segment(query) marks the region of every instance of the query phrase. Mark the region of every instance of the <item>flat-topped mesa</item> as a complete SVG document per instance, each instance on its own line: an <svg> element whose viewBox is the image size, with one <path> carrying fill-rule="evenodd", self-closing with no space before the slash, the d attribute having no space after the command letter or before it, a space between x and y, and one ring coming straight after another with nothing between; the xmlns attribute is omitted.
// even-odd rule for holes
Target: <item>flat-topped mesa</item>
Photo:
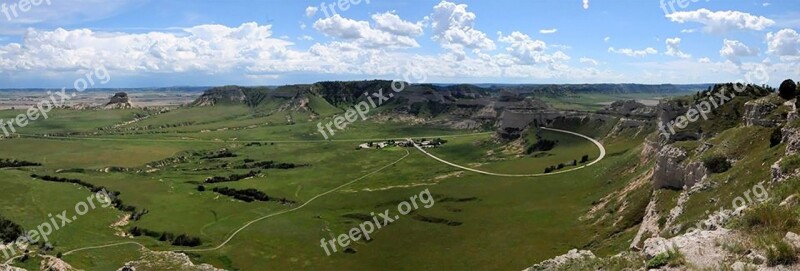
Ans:
<svg viewBox="0 0 800 271"><path fill-rule="evenodd" d="M115 94L115 95L111 97L109 102L102 107L105 109L126 109L133 108L133 106L127 93L123 92L120 92Z"/></svg>
<svg viewBox="0 0 800 271"><path fill-rule="evenodd" d="M245 104L248 98L242 87L234 86L227 86L210 89L208 90L191 104L191 106L212 106L220 104Z"/></svg>

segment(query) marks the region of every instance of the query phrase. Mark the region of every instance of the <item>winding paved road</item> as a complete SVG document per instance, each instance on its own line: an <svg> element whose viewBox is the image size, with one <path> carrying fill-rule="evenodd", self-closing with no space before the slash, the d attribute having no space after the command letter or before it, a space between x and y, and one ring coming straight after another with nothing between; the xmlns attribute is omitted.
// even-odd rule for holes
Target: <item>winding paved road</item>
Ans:
<svg viewBox="0 0 800 271"><path fill-rule="evenodd" d="M436 160L451 166L473 172L492 176L509 177L538 177L561 174L581 169L592 165L602 160L606 156L606 151L602 144L596 140L590 137L577 133L569 131L551 128L541 127L541 129L565 133L581 137L590 141L596 145L600 149L600 154L597 159L587 164L566 170L548 173L528 174L512 174L494 173L471 168L470 168L453 163L440 158L428 152L409 139L418 150Z"/></svg>

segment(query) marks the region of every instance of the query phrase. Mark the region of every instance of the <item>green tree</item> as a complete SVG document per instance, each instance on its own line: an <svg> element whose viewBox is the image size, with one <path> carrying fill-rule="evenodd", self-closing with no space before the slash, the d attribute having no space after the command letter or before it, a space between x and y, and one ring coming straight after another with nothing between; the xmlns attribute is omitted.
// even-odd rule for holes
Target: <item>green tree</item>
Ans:
<svg viewBox="0 0 800 271"><path fill-rule="evenodd" d="M792 80L788 79L784 81L780 84L779 91L779 96L784 99L786 100L790 100L796 98L798 94L798 87L796 83Z"/></svg>

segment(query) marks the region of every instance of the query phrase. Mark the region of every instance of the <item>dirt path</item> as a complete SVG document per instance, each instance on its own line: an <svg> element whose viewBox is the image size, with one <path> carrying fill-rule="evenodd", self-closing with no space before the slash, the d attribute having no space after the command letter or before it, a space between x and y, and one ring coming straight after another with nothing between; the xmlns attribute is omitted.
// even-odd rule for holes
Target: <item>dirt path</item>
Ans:
<svg viewBox="0 0 800 271"><path fill-rule="evenodd" d="M262 220L284 214L296 211L305 207L317 199L368 177L384 170L402 161L410 155L410 151L406 150L406 154L397 160L365 175L359 177L339 186L317 195L311 198L301 205L294 208L288 209L257 218L247 223L236 230L222 243L215 247L202 249L191 249L169 250L175 252L201 252L218 250L226 245L241 232L253 224ZM146 249L146 247L140 243L131 241L127 242L122 242L74 249L66 252L62 255L68 255L73 253L87 250L104 248L123 245L134 244Z"/></svg>

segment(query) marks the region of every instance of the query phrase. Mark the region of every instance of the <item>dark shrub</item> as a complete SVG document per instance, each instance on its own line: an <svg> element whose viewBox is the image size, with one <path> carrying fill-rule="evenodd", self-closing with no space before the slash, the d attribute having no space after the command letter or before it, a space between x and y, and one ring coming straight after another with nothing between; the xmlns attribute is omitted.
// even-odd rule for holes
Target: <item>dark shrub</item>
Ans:
<svg viewBox="0 0 800 271"><path fill-rule="evenodd" d="M731 165L727 158L723 156L712 156L704 159L703 161L704 165L710 172L715 173L722 173L728 171L731 167Z"/></svg>
<svg viewBox="0 0 800 271"><path fill-rule="evenodd" d="M782 133L781 128L776 128L773 132L770 137L770 147L772 147L776 146L780 144L782 140Z"/></svg>

